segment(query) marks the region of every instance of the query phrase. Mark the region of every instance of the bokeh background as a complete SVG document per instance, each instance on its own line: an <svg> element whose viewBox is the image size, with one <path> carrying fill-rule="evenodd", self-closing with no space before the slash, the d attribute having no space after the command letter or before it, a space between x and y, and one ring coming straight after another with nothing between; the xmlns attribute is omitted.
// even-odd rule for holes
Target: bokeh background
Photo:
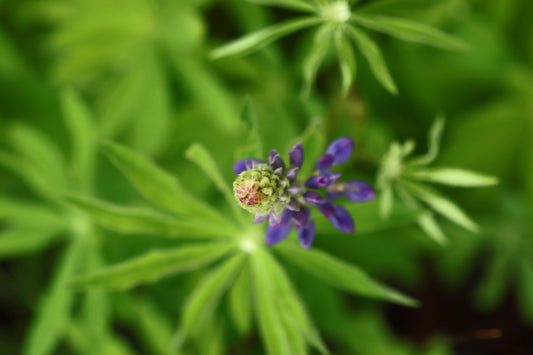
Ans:
<svg viewBox="0 0 533 355"><path fill-rule="evenodd" d="M376 216L354 215L356 222L370 226L356 235L318 235L314 246L360 266L373 276L420 300L423 306L412 309L345 295L287 265L288 271L316 325L333 354L533 354L533 21L533 3L529 0L405 0L402 5L388 8L392 13L430 24L467 41L472 48L464 53L452 53L375 34L400 92L392 97L377 83L365 61L358 57L358 79L346 98L340 94L339 76L334 57L328 58L318 77L315 91L308 99L300 96L302 59L313 38L309 32L297 33L248 56L211 61L207 53L218 45L294 15L289 11L261 6L242 0L0 0L0 354L169 354L161 345L173 333L184 300L197 282L202 272L172 277L127 292L109 292L109 302L102 304L88 293L68 291L58 285L78 272L62 274L63 256L76 232L86 227L74 208L61 204L59 195L68 187L118 203L139 204L138 195L105 157L85 154L83 141L113 140L149 156L168 171L178 176L187 190L223 210L222 198L202 171L183 156L193 142L201 143L213 154L229 184L234 178L231 166L249 139L240 116L246 99L252 103L265 149L275 148L284 154L312 123L327 142L339 136L352 136L356 142L355 154L344 173L374 183L380 160L393 140L415 139L417 153L425 153L429 128L437 114L446 115L446 127L436 165L460 167L499 177L499 186L476 189L441 189L482 226L476 235L439 219L450 243L444 247L435 244L409 219L383 231ZM86 254L89 265L114 264L148 250L174 245L172 241L145 235L124 236L101 229L98 236L99 255ZM225 332L218 338L206 337L205 343L220 342L219 349L200 350L200 354L265 354L255 327L243 335L237 333L226 315L217 325ZM112 346L98 352L92 351L93 336L104 328L86 329L79 325L96 309L107 307L106 333L112 334ZM60 320L61 337L31 338L37 320L45 318L52 330ZM68 117L82 109L91 127L76 127ZM308 152L309 161L316 159L321 152ZM42 309L50 298L55 306Z"/></svg>

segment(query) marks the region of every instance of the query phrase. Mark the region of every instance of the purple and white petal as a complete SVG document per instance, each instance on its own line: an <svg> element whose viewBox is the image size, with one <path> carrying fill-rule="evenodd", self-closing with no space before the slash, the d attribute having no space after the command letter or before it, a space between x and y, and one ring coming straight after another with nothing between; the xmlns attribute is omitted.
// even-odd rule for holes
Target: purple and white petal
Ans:
<svg viewBox="0 0 533 355"><path fill-rule="evenodd" d="M287 209L292 211L296 211L300 209L300 206L297 200L293 198L292 197L287 206Z"/></svg>
<svg viewBox="0 0 533 355"><path fill-rule="evenodd" d="M303 196L304 200L308 203L312 205L319 205L327 202L320 194L314 191L308 191L303 194Z"/></svg>
<svg viewBox="0 0 533 355"><path fill-rule="evenodd" d="M353 139L347 137L343 137L336 140L331 143L328 147L326 151L327 154L331 154L334 158L334 165L338 165L343 163L347 161L351 155L353 151L354 147L354 143Z"/></svg>
<svg viewBox="0 0 533 355"><path fill-rule="evenodd" d="M286 178L291 182L292 182L296 179L299 169L299 167L295 167L290 169L289 169L285 175Z"/></svg>
<svg viewBox="0 0 533 355"><path fill-rule="evenodd" d="M326 203L318 205L317 206L320 211L325 217L329 219L331 217L332 217L335 212L335 210L333 204L329 202L326 202Z"/></svg>
<svg viewBox="0 0 533 355"><path fill-rule="evenodd" d="M291 186L286 190L291 194L289 195L293 196L297 194L301 191L302 188L301 188L297 186Z"/></svg>
<svg viewBox="0 0 533 355"><path fill-rule="evenodd" d="M283 169L285 168L285 165L281 157L277 151L275 150L271 150L269 156L269 163L273 170L276 170L280 168Z"/></svg>
<svg viewBox="0 0 533 355"><path fill-rule="evenodd" d="M322 172L323 171L329 170L333 165L335 158L332 154L328 154L326 153L319 158L316 164L316 169Z"/></svg>
<svg viewBox="0 0 533 355"><path fill-rule="evenodd" d="M269 214L263 215L257 214L256 212L255 217L253 223L254 224L262 223L263 222L269 219Z"/></svg>
<svg viewBox="0 0 533 355"><path fill-rule="evenodd" d="M277 214L271 213L269 216L269 225L274 228L278 228L280 225L288 223L289 220L290 222L291 213L289 210L285 209L285 210Z"/></svg>
<svg viewBox="0 0 533 355"><path fill-rule="evenodd" d="M326 176L324 177L328 178L328 182L327 182L326 186L329 186L336 182L342 175L341 173L338 173L326 171L327 172L322 172L322 176Z"/></svg>
<svg viewBox="0 0 533 355"><path fill-rule="evenodd" d="M314 240L315 234L315 224L313 220L309 219L308 223L305 227L298 230L298 235L300 243L303 248L308 249L310 248Z"/></svg>
<svg viewBox="0 0 533 355"><path fill-rule="evenodd" d="M329 183L329 179L327 177L319 175L314 175L316 176L311 176L306 182L306 187L314 189L318 189L324 187Z"/></svg>
<svg viewBox="0 0 533 355"><path fill-rule="evenodd" d="M292 219L295 223L295 225L296 229L300 229L306 225L307 225L308 221L310 217L310 209L305 206L301 206L299 210L297 211L292 211Z"/></svg>
<svg viewBox="0 0 533 355"><path fill-rule="evenodd" d="M269 246L273 245L285 239L289 234L292 228L292 221L289 219L287 223L281 224L277 227L275 228L269 225L267 229L266 236L266 244Z"/></svg>
<svg viewBox="0 0 533 355"><path fill-rule="evenodd" d="M303 163L304 155L302 143L298 143L290 150L289 154L289 158L290 164L293 167L301 167L302 163Z"/></svg>
<svg viewBox="0 0 533 355"><path fill-rule="evenodd" d="M351 216L347 210L343 207L339 205L333 205L334 211L333 215L329 219L333 226L339 230L348 233L353 233L355 230L354 222Z"/></svg>
<svg viewBox="0 0 533 355"><path fill-rule="evenodd" d="M345 196L350 200L356 202L366 202L375 199L375 191L370 185L365 182L361 181L349 181L344 184L345 188Z"/></svg>
<svg viewBox="0 0 533 355"><path fill-rule="evenodd" d="M238 161L233 164L233 169L236 174L239 174L244 171L249 170L256 167L258 165L262 164L266 164L263 160L252 158L247 158Z"/></svg>

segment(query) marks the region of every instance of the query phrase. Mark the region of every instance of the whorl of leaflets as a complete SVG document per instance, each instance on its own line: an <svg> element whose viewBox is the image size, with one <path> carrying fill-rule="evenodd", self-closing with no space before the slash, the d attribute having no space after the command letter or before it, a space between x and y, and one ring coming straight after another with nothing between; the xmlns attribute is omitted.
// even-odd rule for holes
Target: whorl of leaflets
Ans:
<svg viewBox="0 0 533 355"><path fill-rule="evenodd" d="M234 196L240 206L255 214L254 224L269 220L269 224L266 234L266 245L274 245L287 237L294 226L297 231L301 246L307 249L312 245L315 235L315 224L310 214L309 206L316 206L325 217L329 219L333 226L341 231L352 234L355 230L354 222L351 216L345 208L331 202L343 196L354 202L365 202L376 198L373 188L365 182L359 181L337 182L342 174L331 171L334 166L345 163L352 154L354 146L353 139L344 137L337 139L330 144L325 153L317 160L315 173L306 179L299 179L298 174L304 159L303 147L301 143L296 144L289 153L289 165L287 166L276 150L270 151L268 162L253 158L242 159L234 164L233 169L238 176L234 183Z"/></svg>

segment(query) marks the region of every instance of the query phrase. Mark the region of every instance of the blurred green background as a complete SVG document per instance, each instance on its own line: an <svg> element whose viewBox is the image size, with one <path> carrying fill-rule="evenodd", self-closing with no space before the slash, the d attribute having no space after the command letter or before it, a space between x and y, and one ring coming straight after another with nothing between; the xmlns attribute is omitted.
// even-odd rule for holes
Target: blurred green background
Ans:
<svg viewBox="0 0 533 355"><path fill-rule="evenodd" d="M408 218L386 228L361 204L353 215L361 230L354 235L318 233L314 246L359 266L373 276L420 300L423 306L413 309L372 301L333 290L288 265L287 270L311 316L333 354L533 354L533 21L533 3L529 0L360 0L361 5L382 2L383 11L432 25L467 41L472 48L464 53L452 53L374 33L400 93L393 97L377 83L367 64L357 52L358 71L356 81L346 98L340 94L340 76L333 57L327 59L317 78L316 88L309 98L300 97L302 59L312 40L311 32L299 32L248 56L211 61L207 53L218 45L292 16L293 12L238 0L0 0L0 323L0 354L170 354L164 343L172 337L184 301L202 275L201 271L172 277L126 292L111 292L103 299L104 291L72 292L62 284L81 271L62 255L76 244L69 241L87 227L78 210L60 201L64 190L78 191L121 204L141 205L138 194L101 153L95 153L92 143L111 139L146 155L180 179L187 190L218 209L226 209L221 196L200 169L184 157L185 150L195 141L206 147L216 159L228 184L234 179L231 163L247 154L248 134L240 116L245 101L251 101L266 158L268 149L277 149L285 156L292 145L313 126L319 129L305 142L308 165L322 154L323 144L341 136L352 136L356 143L355 155L343 173L374 183L379 164L392 141L416 140L416 153L425 153L428 130L437 114L446 115L446 127L436 165L460 167L499 177L499 186L476 189L441 188L479 224L482 230L475 235L439 218L450 243L443 248L432 241ZM175 241L148 235L122 235L95 227L98 235L83 252L85 270L116 263L153 249L176 245ZM222 303L213 330L206 330L205 346L184 354L264 354L256 327L242 333L235 329ZM97 309L106 309L104 318L89 321ZM105 331L107 343L96 346ZM82 122L70 118L83 115Z"/></svg>

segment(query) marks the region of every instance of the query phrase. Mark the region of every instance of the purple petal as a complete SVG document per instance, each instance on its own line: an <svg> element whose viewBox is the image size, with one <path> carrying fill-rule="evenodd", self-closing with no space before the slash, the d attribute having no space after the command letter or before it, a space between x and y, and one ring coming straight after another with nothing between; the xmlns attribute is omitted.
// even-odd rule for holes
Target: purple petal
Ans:
<svg viewBox="0 0 533 355"><path fill-rule="evenodd" d="M292 228L292 223L290 219L289 219L287 223L281 224L277 227L275 228L269 225L267 229L266 236L266 244L269 246L273 245L281 241L287 237L290 232Z"/></svg>
<svg viewBox="0 0 533 355"><path fill-rule="evenodd" d="M306 187L316 189L322 188L323 187L328 185L329 180L327 177L319 175L314 175L316 176L311 176L306 182Z"/></svg>
<svg viewBox="0 0 533 355"><path fill-rule="evenodd" d="M333 226L339 230L348 233L353 233L355 229L353 220L351 216L347 210L343 207L339 205L333 205L334 213L329 219Z"/></svg>
<svg viewBox="0 0 533 355"><path fill-rule="evenodd" d="M289 169L285 175L286 178L291 182L292 182L296 179L299 169L299 167L295 167L290 169Z"/></svg>
<svg viewBox="0 0 533 355"><path fill-rule="evenodd" d="M280 213L276 214L270 214L269 221L270 226L274 228L278 228L281 225L288 223L289 220L290 222L291 212L286 209Z"/></svg>
<svg viewBox="0 0 533 355"><path fill-rule="evenodd" d="M324 177L328 178L328 182L327 182L326 186L329 186L336 182L342 175L343 174L326 171L327 172L322 172L322 176L326 176Z"/></svg>
<svg viewBox="0 0 533 355"><path fill-rule="evenodd" d="M294 167L301 167L302 163L303 163L304 155L302 143L298 143L290 150L289 155L289 157L290 165Z"/></svg>
<svg viewBox="0 0 533 355"><path fill-rule="evenodd" d="M334 205L329 202L327 202L323 204L317 206L320 211L325 217L329 219L331 217L332 217L335 212Z"/></svg>
<svg viewBox="0 0 533 355"><path fill-rule="evenodd" d="M327 199L330 200L330 201L341 197L344 196L344 192L335 192L331 193L327 193Z"/></svg>
<svg viewBox="0 0 533 355"><path fill-rule="evenodd" d="M331 168L335 160L335 157L331 154L323 154L318 160L316 164L316 169L320 171L325 171Z"/></svg>
<svg viewBox="0 0 533 355"><path fill-rule="evenodd" d="M287 204L287 209L291 210L292 211L296 211L300 209L300 205L298 203L296 199L292 198L291 199L288 205Z"/></svg>
<svg viewBox="0 0 533 355"><path fill-rule="evenodd" d="M306 225L307 225L308 221L310 217L310 209L304 206L300 206L302 207L297 211L292 211L292 218L295 223L295 225L296 229L300 229Z"/></svg>
<svg viewBox="0 0 533 355"><path fill-rule="evenodd" d="M330 154L334 156L334 165L342 164L348 160L352 153L354 148L354 143L353 139L346 137L340 138L332 142L328 147L326 153Z"/></svg>
<svg viewBox="0 0 533 355"><path fill-rule="evenodd" d="M253 222L253 224L256 224L261 223L269 219L269 215L260 215L256 213L255 218Z"/></svg>
<svg viewBox="0 0 533 355"><path fill-rule="evenodd" d="M350 181L345 183L345 194L348 199L355 202L366 202L375 199L375 191L370 185L365 182L361 181Z"/></svg>
<svg viewBox="0 0 533 355"><path fill-rule="evenodd" d="M239 174L244 171L249 170L255 167L260 164L266 164L263 160L252 158L248 158L237 161L233 165L233 169L236 174Z"/></svg>
<svg viewBox="0 0 533 355"><path fill-rule="evenodd" d="M318 193L314 191L307 191L307 192L303 194L303 197L306 202L312 205L319 205L327 202L326 201L319 193Z"/></svg>
<svg viewBox="0 0 533 355"><path fill-rule="evenodd" d="M280 168L284 169L285 167L285 165L281 157L277 151L275 150L271 150L269 156L269 163L273 170Z"/></svg>
<svg viewBox="0 0 533 355"><path fill-rule="evenodd" d="M308 223L305 227L298 230L298 235L301 246L305 248L305 249L309 249L311 246L313 242L315 235L315 224L313 220L309 219Z"/></svg>

